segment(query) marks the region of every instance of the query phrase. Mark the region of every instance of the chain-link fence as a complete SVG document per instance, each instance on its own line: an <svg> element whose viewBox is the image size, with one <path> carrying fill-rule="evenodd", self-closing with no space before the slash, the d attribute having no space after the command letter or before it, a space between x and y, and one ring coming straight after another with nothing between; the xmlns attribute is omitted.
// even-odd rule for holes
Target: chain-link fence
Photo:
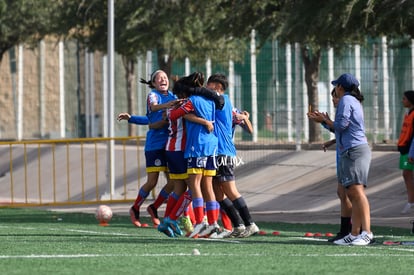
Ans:
<svg viewBox="0 0 414 275"><path fill-rule="evenodd" d="M0 65L0 139L11 139L96 137L102 136L105 130L107 106L105 102L106 78L106 62L102 52L91 53L72 40L64 43L46 39L35 49L17 47L5 55ZM236 142L261 144L278 143L308 143L309 122L306 116L308 103L306 86L304 82L304 65L297 45L283 45L276 41L270 41L252 55L248 51L243 62L224 61L219 64L206 63L201 66L191 64L191 60L174 60L171 75L184 75L197 70L205 73L207 78L209 73L222 72L229 76L230 82L229 92L235 106L241 109L249 111L256 130L254 136L245 135L240 129L236 132ZM409 43L391 43L385 39L370 40L366 45L344 45L340 54L328 49L323 51L320 64L318 88L318 100L319 110L329 112L333 118L334 112L330 97L331 86L330 81L347 71L357 76L361 83L361 90L365 97L364 106L367 135L370 143L394 143L398 137L404 112L401 102L403 91L413 88L414 71L413 58L414 47ZM145 115L145 100L148 90L146 86L138 84L139 78L148 78L153 70L158 69L156 53L150 51L145 55L137 56L133 74L135 78L132 87L133 114ZM127 111L127 90L126 73L121 56L115 56L115 114ZM124 136L128 134L125 123L115 125L115 136ZM138 135L145 135L146 126L134 126L134 132ZM331 134L323 132L323 139L329 139Z"/></svg>

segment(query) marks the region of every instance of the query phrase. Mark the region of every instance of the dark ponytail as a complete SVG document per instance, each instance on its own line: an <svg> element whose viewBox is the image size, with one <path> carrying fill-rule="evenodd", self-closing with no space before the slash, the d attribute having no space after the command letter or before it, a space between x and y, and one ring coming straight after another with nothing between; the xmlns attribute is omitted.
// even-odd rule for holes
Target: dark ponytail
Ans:
<svg viewBox="0 0 414 275"><path fill-rule="evenodd" d="M362 103L364 99L364 97L359 89L356 85L352 85L350 93L350 95L354 96L356 99Z"/></svg>

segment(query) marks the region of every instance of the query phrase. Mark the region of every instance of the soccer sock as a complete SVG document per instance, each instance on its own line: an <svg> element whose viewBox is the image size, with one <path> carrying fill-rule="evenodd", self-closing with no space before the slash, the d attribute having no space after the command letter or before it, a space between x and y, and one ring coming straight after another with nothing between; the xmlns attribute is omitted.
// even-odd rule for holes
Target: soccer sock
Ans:
<svg viewBox="0 0 414 275"><path fill-rule="evenodd" d="M219 211L219 204L215 201L207 201L206 204L206 211L208 223L210 225L217 223Z"/></svg>
<svg viewBox="0 0 414 275"><path fill-rule="evenodd" d="M224 209L220 208L221 221L224 229L231 231L232 231L232 224L231 220Z"/></svg>
<svg viewBox="0 0 414 275"><path fill-rule="evenodd" d="M233 201L234 206L238 211L246 227L253 223L253 221L252 219L248 208L243 197L240 197Z"/></svg>
<svg viewBox="0 0 414 275"><path fill-rule="evenodd" d="M168 199L169 193L163 188L158 195L156 199L153 204L153 206L157 209Z"/></svg>
<svg viewBox="0 0 414 275"><path fill-rule="evenodd" d="M204 216L204 202L203 198L193 198L193 208L195 216L195 220L196 224L199 224L203 222Z"/></svg>
<svg viewBox="0 0 414 275"><path fill-rule="evenodd" d="M179 198L179 196L174 192L172 192L168 198L167 201L166 209L164 215L164 217L168 217L172 210L175 206Z"/></svg>
<svg viewBox="0 0 414 275"><path fill-rule="evenodd" d="M192 223L193 224L195 224L195 215L193 209L191 201L184 213L184 215L189 216Z"/></svg>
<svg viewBox="0 0 414 275"><path fill-rule="evenodd" d="M191 203L192 199L188 192L186 192L178 198L178 200L175 205L171 211L169 215L170 219L175 220L177 220L183 213L187 208L190 203Z"/></svg>
<svg viewBox="0 0 414 275"><path fill-rule="evenodd" d="M351 217L343 217L341 216L340 232L346 234L350 233L352 229L352 226Z"/></svg>
<svg viewBox="0 0 414 275"><path fill-rule="evenodd" d="M227 215L234 227L238 227L241 224L243 224L243 222L240 217L233 203L227 198L226 197L223 201L219 202L221 210L223 210Z"/></svg>
<svg viewBox="0 0 414 275"><path fill-rule="evenodd" d="M138 195L133 205L133 206L135 210L139 210L140 207L145 200L149 194L149 192L147 192L141 188L138 193Z"/></svg>

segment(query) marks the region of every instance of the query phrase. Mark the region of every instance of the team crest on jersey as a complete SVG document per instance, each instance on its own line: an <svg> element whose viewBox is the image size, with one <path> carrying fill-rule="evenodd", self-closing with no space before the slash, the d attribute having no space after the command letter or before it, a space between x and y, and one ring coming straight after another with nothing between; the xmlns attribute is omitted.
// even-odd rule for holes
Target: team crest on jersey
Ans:
<svg viewBox="0 0 414 275"><path fill-rule="evenodd" d="M161 160L160 159L156 159L154 163L156 167L157 166L161 166Z"/></svg>

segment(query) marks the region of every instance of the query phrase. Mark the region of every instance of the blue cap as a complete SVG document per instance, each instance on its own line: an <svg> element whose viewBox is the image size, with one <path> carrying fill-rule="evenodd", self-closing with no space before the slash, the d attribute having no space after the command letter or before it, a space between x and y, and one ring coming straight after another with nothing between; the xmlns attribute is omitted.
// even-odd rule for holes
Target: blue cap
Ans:
<svg viewBox="0 0 414 275"><path fill-rule="evenodd" d="M353 75L349 73L344 73L346 74L342 74L338 79L331 82L332 85L337 86L338 84L342 86L346 91L348 91L352 90L354 85L357 87L359 86L359 82Z"/></svg>

